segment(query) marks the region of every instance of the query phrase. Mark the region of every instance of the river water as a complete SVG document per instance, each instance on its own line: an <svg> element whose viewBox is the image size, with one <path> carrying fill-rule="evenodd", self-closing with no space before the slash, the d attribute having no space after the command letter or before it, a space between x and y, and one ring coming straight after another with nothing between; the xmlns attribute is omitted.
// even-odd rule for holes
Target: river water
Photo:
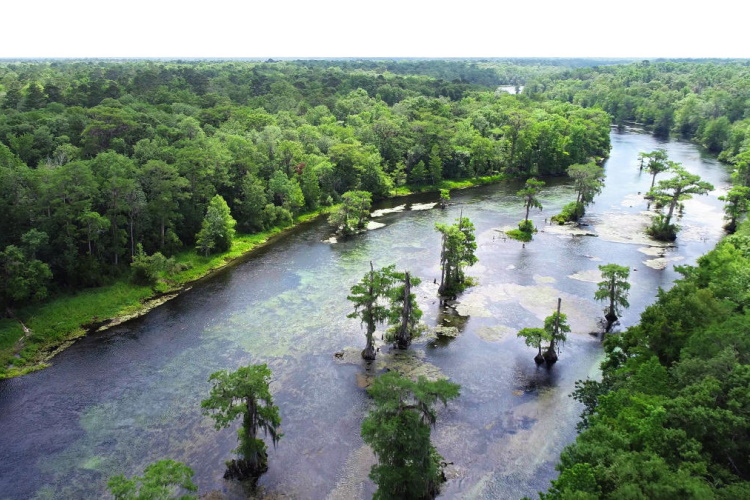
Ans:
<svg viewBox="0 0 750 500"><path fill-rule="evenodd" d="M722 204L716 199L729 185L727 170L686 142L659 143L647 134L631 130L612 133L613 150L606 164L606 187L589 209L580 235L544 223L575 195L565 179L550 180L541 197L545 210L532 213L540 232L526 245L504 238L501 229L515 225L523 216L522 202L514 194L521 184L501 184L452 193L452 204L445 210L430 207L436 195L389 201L380 207L394 210L372 220L385 225L340 243L329 243L330 229L323 220L306 224L237 265L199 283L189 291L139 319L83 339L54 359L51 368L0 384L0 499L55 498L97 498L105 496L108 476L141 474L146 464L169 457L192 466L201 493L218 489L230 498L243 498L242 488L221 478L236 442L235 428L217 431L200 411L200 401L208 395L210 373L253 363L268 363L274 375L271 388L282 417L283 439L270 453L270 470L260 479L261 494L272 498L341 499L370 498L375 488L366 476L374 459L358 433L370 402L363 387L373 374L395 364L412 374L443 375L462 386L461 396L440 410L432 441L450 465L441 498L495 499L534 496L555 477L554 465L562 448L574 439L580 407L569 395L578 379L596 375L601 355L601 304L593 301L598 264L615 263L631 267L630 305L619 328L634 324L660 287L668 287L678 276L672 266L688 264L712 248L722 235ZM349 318L348 289L366 273L371 260L376 267L393 264L423 279L416 291L426 325L455 325L461 333L453 340L425 338L400 357L383 345L376 365L367 367L355 354L364 347L364 333L357 321ZM647 205L638 193L647 191L651 176L638 170L637 153L665 147L671 158L718 187L712 194L687 201L676 247L661 247L642 236ZM460 296L452 308L441 310L436 296L440 239L434 223L451 222L462 213L476 224L479 263L466 271L479 282ZM538 327L555 308L558 297L573 329L553 369L536 368L533 351L514 335L523 327Z"/></svg>

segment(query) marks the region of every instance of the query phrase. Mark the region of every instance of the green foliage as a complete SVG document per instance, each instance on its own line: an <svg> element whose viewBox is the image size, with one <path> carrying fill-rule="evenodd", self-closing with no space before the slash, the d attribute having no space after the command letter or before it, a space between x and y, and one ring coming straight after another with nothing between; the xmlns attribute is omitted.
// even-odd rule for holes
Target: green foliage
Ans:
<svg viewBox="0 0 750 500"><path fill-rule="evenodd" d="M241 367L232 373L224 370L213 373L209 378L212 385L209 397L201 402L204 414L213 417L217 431L230 426L238 417L242 417L242 425L238 431L239 446L235 451L255 470L264 470L267 459L266 445L258 436L258 432L262 430L265 434L270 434L274 447L282 435L279 431L281 420L278 407L274 405L269 389L271 373L266 364Z"/></svg>
<svg viewBox="0 0 750 500"><path fill-rule="evenodd" d="M134 283L141 285L154 285L163 274L168 276L187 268L186 264L177 264L174 258L167 258L159 252L157 252L150 256L145 253L141 244L139 242L131 267L132 270L131 279Z"/></svg>
<svg viewBox="0 0 750 500"><path fill-rule="evenodd" d="M366 328L366 346L362 353L362 357L368 361L376 358L373 335L378 324L387 321L392 317L392 313L386 300L394 283L395 264L375 271L370 261L370 271L363 277L361 281L351 287L350 294L347 298L354 305L354 311L346 316L350 318L358 318Z"/></svg>
<svg viewBox="0 0 750 500"><path fill-rule="evenodd" d="M529 221L529 213L531 208L537 208L541 211L543 207L541 203L538 199L538 196L545 183L534 178L526 179L525 187L516 193L516 195L522 197L524 201L525 213L524 221Z"/></svg>
<svg viewBox="0 0 750 500"><path fill-rule="evenodd" d="M194 492L198 490L197 486L192 482L193 470L182 463L167 459L146 466L143 477L135 476L130 480L121 475L111 477L107 482L107 486L115 500L164 500L175 499L184 500L197 499L197 495L185 494L180 494L181 491Z"/></svg>
<svg viewBox="0 0 750 500"><path fill-rule="evenodd" d="M639 153L639 157L641 160L642 169L643 167L643 161L647 159L644 169L652 175L652 180L650 189L654 188L655 181L658 174L668 171L671 167L670 163L674 163L668 161L667 151L663 149L658 149L648 153L643 152Z"/></svg>
<svg viewBox="0 0 750 500"><path fill-rule="evenodd" d="M629 276L629 268L615 264L608 264L598 266L602 276L603 280L597 284L598 288L595 292L594 296L597 301L609 301L608 311L606 315L608 319L615 320L620 312L620 308L626 308L630 306L627 300L628 292L630 285L627 280Z"/></svg>
<svg viewBox="0 0 750 500"><path fill-rule="evenodd" d="M440 464L442 459L430 442L430 426L435 424L437 417L434 407L437 402L444 403L459 396L460 386L445 380L431 382L422 377L415 383L395 372L388 372L378 377L368 389L368 393L373 397L375 406L363 421L361 433L364 441L371 446L378 459L378 464L372 467L370 476L379 488L373 498L381 500L420 500L435 497L442 479Z"/></svg>
<svg viewBox="0 0 750 500"><path fill-rule="evenodd" d="M546 330L542 328L524 328L517 333L517 336L523 338L527 346L534 347L538 349L537 359L542 360L542 349L544 344L550 342L551 338Z"/></svg>
<svg viewBox="0 0 750 500"><path fill-rule="evenodd" d="M196 247L207 255L213 251L223 252L230 249L234 238L236 221L232 218L230 209L223 197L216 195L211 201L209 205L199 233L196 236Z"/></svg>
<svg viewBox="0 0 750 500"><path fill-rule="evenodd" d="M535 82L527 82L524 93L537 98L567 99L591 108L605 110L620 127L626 122L635 122L653 131L654 135L665 137L674 132L685 139L700 143L713 152L720 153L720 158L733 162L735 156L743 150L748 133L745 109L748 96L747 80L750 76L747 65L740 61L718 60L698 61L645 61L595 68L583 68L572 72L550 75Z"/></svg>
<svg viewBox="0 0 750 500"><path fill-rule="evenodd" d="M673 178L661 181L649 191L647 196L655 200L658 206L668 206L667 215L657 216L652 219L652 225L647 229L648 234L657 239L665 241L673 241L676 237L678 227L671 223L674 210L679 202L689 199L695 194L701 195L706 194L714 188L710 183L701 180L699 176L688 172L678 163L667 161L670 165L670 170L676 174Z"/></svg>
<svg viewBox="0 0 750 500"><path fill-rule="evenodd" d="M600 193L603 186L604 172L603 168L592 161L585 164L575 164L568 167L567 172L568 176L574 180L574 186L577 194L576 203L581 204L585 206L591 203L596 195Z"/></svg>
<svg viewBox="0 0 750 500"><path fill-rule="evenodd" d="M736 229L739 219L747 212L750 201L750 187L744 186L734 186L728 191L726 195L718 197L718 199L725 202L725 218L728 222L725 226L728 232L733 233Z"/></svg>
<svg viewBox="0 0 750 500"><path fill-rule="evenodd" d="M565 103L549 103L496 94L494 89L434 79L435 66L445 66L439 74L456 74L465 62L433 62L410 67L408 78L385 68L404 68L401 63L387 63L366 74L346 64L332 81L329 67L307 62L259 63L183 62L100 62L95 65L75 61L57 62L0 63L4 107L13 114L0 122L0 205L5 213L0 225L0 250L10 245L22 248L21 234L31 229L47 234L48 242L36 258L50 266L54 284L77 289L105 284L127 273L139 242L149 256L157 251L167 256L195 243L211 200L217 193L225 199L242 232L257 232L290 225L303 208L312 212L354 190L371 192L374 198L388 196L395 184L402 193L407 175L425 189L478 185L512 175L559 174L581 157L604 156L609 147L607 115ZM531 74L548 70L504 64L485 68L473 64L462 77L489 83L493 78L474 76L500 73L506 81L518 81L514 71ZM199 253L219 251L222 245L203 232Z"/></svg>
<svg viewBox="0 0 750 500"><path fill-rule="evenodd" d="M422 281L418 278L411 275L408 271L400 272L394 270L390 273L393 282L387 294L390 302L389 323L392 327L386 334L387 340L396 342L397 348L406 349L409 345L413 337L419 335L420 331L417 324L423 314L416 301L416 295L411 292L413 286L418 286Z"/></svg>
<svg viewBox="0 0 750 500"><path fill-rule="evenodd" d="M661 291L656 302L644 311L639 324L618 335L608 336L605 341L606 358L602 365L602 381L578 381L574 397L586 405L577 441L564 450L558 469L561 473L548 492L541 495L544 499L590 498L592 494L599 498L741 498L748 490L747 475L750 470L750 420L746 409L750 406L747 389L750 382L750 326L747 297L748 279L742 277L743 269L750 265L750 239L743 235L729 236L717 245L716 249L699 259L697 267L679 269L684 277L668 291Z"/></svg>
<svg viewBox="0 0 750 500"><path fill-rule="evenodd" d="M329 216L329 223L337 228L338 231L345 235L349 235L365 227L370 211L372 195L366 191L348 191L342 195L342 204L338 209Z"/></svg>
<svg viewBox="0 0 750 500"><path fill-rule="evenodd" d="M448 189L440 189L440 195L439 204L441 208L445 208L450 200L451 199L450 194L450 190Z"/></svg>
<svg viewBox="0 0 750 500"><path fill-rule="evenodd" d="M524 328L517 333L517 336L523 338L527 346L538 348L538 353L534 360L538 363L545 361L549 363L553 363L557 361L557 351L559 347L567 338L566 334L570 332L570 328L567 322L567 316L556 310L553 314L545 318L543 328ZM543 355L542 351L546 344L546 350ZM561 301L558 298L558 310Z"/></svg>
<svg viewBox="0 0 750 500"><path fill-rule="evenodd" d="M39 301L47 296L47 285L53 276L48 265L27 255L19 248L13 245L8 245L0 254L0 307L4 309L9 306L28 301Z"/></svg>
<svg viewBox="0 0 750 500"><path fill-rule="evenodd" d="M599 166L594 162L590 162L585 164L575 164L568 167L567 172L568 176L574 180L574 185L576 193L576 200L565 205L561 213L556 215L551 218L552 221L562 225L567 222L577 221L584 215L586 206L592 202L596 194L600 193L602 188L604 175L603 168Z"/></svg>
<svg viewBox="0 0 750 500"><path fill-rule="evenodd" d="M12 245L49 268L53 277L13 306L17 313L27 307L39 316L20 318L27 324L33 321L46 325L24 340L25 347L12 369L35 358L41 345L54 346L64 328L68 335L78 335L80 325L105 318L83 305L67 317L53 304L48 315L29 303L46 288L91 296L93 287L102 287L96 302L110 315L137 310L148 291L136 285L124 293L122 282L129 278L139 242L146 255L176 256L194 267L156 282L157 293L203 275L254 245L249 236L233 246L202 229L210 203L217 194L225 199L239 231L258 234L257 242L293 223L303 209L313 212L342 198L347 191L368 190L376 198L416 189L402 185L408 173L426 171L420 190L449 189L485 184L513 176L558 175L571 165L606 155L609 148L608 114L571 104L496 94L494 84L486 88L443 80L447 74L487 85L497 78L519 84L521 77L561 70L557 61L548 66L433 61L428 64L399 62L318 63L310 62L253 63L199 62L48 62L0 63L5 119L0 120L0 251ZM184 248L193 248L199 234L198 254L226 251L201 258ZM338 69L332 80L329 63ZM364 74L354 66L373 69ZM33 240L43 233L48 240Z"/></svg>
<svg viewBox="0 0 750 500"><path fill-rule="evenodd" d="M563 206L561 213L551 217L552 221L562 225L568 222L578 221L585 213L585 207L583 203L573 201Z"/></svg>
<svg viewBox="0 0 750 500"><path fill-rule="evenodd" d="M518 229L509 230L504 233L515 240L523 242L530 242L533 238L533 234L537 232L537 231L532 221L528 219L525 219L518 224Z"/></svg>
<svg viewBox="0 0 750 500"><path fill-rule="evenodd" d="M571 331L570 327L567 323L567 315L556 311L544 319L544 329L550 340L550 350L554 350L557 344L564 343L567 339L567 334Z"/></svg>
<svg viewBox="0 0 750 500"><path fill-rule="evenodd" d="M461 292L468 284L463 268L472 265L478 261L474 253L477 247L475 239L473 223L466 217L456 218L456 224L450 225L437 223L435 227L442 235L440 262L442 272L439 293L446 296L451 296Z"/></svg>
<svg viewBox="0 0 750 500"><path fill-rule="evenodd" d="M676 240L677 234L680 228L680 226L670 223L665 214L658 214L652 217L651 225L646 228L646 233L650 236L659 241L665 241L667 242Z"/></svg>

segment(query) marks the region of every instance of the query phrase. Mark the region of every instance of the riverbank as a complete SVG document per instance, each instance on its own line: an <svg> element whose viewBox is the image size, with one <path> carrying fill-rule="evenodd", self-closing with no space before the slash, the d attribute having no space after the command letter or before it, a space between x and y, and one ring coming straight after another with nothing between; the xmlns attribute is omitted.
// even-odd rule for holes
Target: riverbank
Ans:
<svg viewBox="0 0 750 500"><path fill-rule="evenodd" d="M304 223L315 219L330 212L333 207L327 207L297 217L293 225L286 228L274 228L265 232L235 237L231 249L226 252L205 257L198 255L193 249L174 255L177 264L185 264L188 268L160 281L153 287L132 284L126 276L110 285L81 291L71 295L58 295L45 302L24 307L15 311L16 319L0 319L0 379L18 376L47 367L51 359L71 345L79 338L91 332L103 330L141 316L190 288L191 284L233 264L280 236ZM495 175L457 181L444 180L435 185L397 187L391 194L393 198L428 192L436 192L442 189L456 190L500 182L509 178L503 175Z"/></svg>
<svg viewBox="0 0 750 500"><path fill-rule="evenodd" d="M51 359L81 337L91 332L103 330L141 316L188 289L191 284L231 265L289 230L329 212L330 206L317 211L299 216L293 225L286 228L276 228L260 233L236 236L229 251L205 257L197 254L194 249L178 253L174 256L176 263L185 265L186 269L157 282L153 287L133 284L127 275L110 285L80 291L71 295L58 295L42 303L29 305L15 311L16 320L8 318L0 320L0 379L18 376L47 367Z"/></svg>

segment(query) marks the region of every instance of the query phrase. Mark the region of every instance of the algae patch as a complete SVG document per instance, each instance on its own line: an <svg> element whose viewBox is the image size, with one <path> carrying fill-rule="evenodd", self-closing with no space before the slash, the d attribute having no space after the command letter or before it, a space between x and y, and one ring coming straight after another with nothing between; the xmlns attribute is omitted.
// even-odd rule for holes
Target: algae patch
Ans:
<svg viewBox="0 0 750 500"><path fill-rule="evenodd" d="M663 257L665 254L668 247L660 246L649 246L645 247L638 248L638 251L646 255L656 257Z"/></svg>
<svg viewBox="0 0 750 500"><path fill-rule="evenodd" d="M536 274L532 277L536 283L540 285L547 284L552 284L556 283L556 278L547 276L543 276Z"/></svg>
<svg viewBox="0 0 750 500"><path fill-rule="evenodd" d="M679 261L684 259L684 257L678 256L679 257L665 258L663 257L652 259L647 260L643 262L645 265L653 269L660 270L666 269L671 262Z"/></svg>
<svg viewBox="0 0 750 500"><path fill-rule="evenodd" d="M596 234L572 224L556 225L543 226L541 232L552 234L559 236L567 236L574 237L589 236L594 237L598 235Z"/></svg>
<svg viewBox="0 0 750 500"><path fill-rule="evenodd" d="M572 279L585 282L597 283L602 281L601 272L597 269L595 270L579 271L575 273L568 276L571 280Z"/></svg>
<svg viewBox="0 0 750 500"><path fill-rule="evenodd" d="M460 332L457 327L449 326L438 326L434 328L435 334L439 337L457 338L459 336Z"/></svg>
<svg viewBox="0 0 750 500"><path fill-rule="evenodd" d="M480 328L477 333L480 338L488 342L499 342L516 334L516 330L506 325L497 325L493 326Z"/></svg>
<svg viewBox="0 0 750 500"><path fill-rule="evenodd" d="M644 246L669 246L670 244L657 241L648 236L645 231L651 222L651 217L656 213L647 211L644 211L637 214L609 213L603 214L596 222L595 227L598 234L602 239L612 242L621 243L638 244Z"/></svg>
<svg viewBox="0 0 750 500"><path fill-rule="evenodd" d="M338 363L365 366L365 371L357 373L355 377L356 384L363 388L368 387L379 374L388 371L396 371L402 375L413 380L423 377L433 381L447 378L439 368L425 360L425 352L413 349L406 350L390 349L380 349L375 360L369 363L361 358L361 348L349 346L335 354L335 358Z"/></svg>

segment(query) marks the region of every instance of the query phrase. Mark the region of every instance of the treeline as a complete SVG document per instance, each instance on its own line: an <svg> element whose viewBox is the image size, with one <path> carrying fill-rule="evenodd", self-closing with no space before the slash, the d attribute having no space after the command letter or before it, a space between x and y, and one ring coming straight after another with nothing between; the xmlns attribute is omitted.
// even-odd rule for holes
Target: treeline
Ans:
<svg viewBox="0 0 750 500"><path fill-rule="evenodd" d="M669 291L660 291L657 301L643 312L640 323L621 334L608 336L604 343L606 354L601 382L589 380L578 383L575 395L585 406L582 430L575 443L564 449L558 468L560 475L548 492L541 495L543 499L658 498L712 498L727 499L750 498L750 331L748 284L750 280L750 238L747 224L740 233L727 237L711 252L699 259L697 266L679 269L683 276Z"/></svg>
<svg viewBox="0 0 750 500"><path fill-rule="evenodd" d="M250 233L291 224L294 216L339 202L343 193L356 189L370 192L376 198L387 196L400 187L498 174L526 176L564 174L569 165L608 155L610 119L606 113L567 103L536 101L429 78L343 71L339 68L313 68L294 63L155 63L53 62L0 64L0 209L0 260L4 281L24 285L3 288L3 305L21 304L37 296L49 280L44 268L52 272L52 288L80 288L104 284L126 272L141 246L147 255L158 251L167 256L195 244L210 203L218 194L228 206L240 232Z"/></svg>
<svg viewBox="0 0 750 500"><path fill-rule="evenodd" d="M723 160L732 163L749 160L741 155L750 147L750 115L747 110L750 99L750 65L749 61L692 63L688 62L642 62L625 65L577 69L555 74L542 76L527 84L524 90L527 94L578 104L587 107L596 107L607 111L618 125L631 121L645 126L661 137L675 136L699 143Z"/></svg>

